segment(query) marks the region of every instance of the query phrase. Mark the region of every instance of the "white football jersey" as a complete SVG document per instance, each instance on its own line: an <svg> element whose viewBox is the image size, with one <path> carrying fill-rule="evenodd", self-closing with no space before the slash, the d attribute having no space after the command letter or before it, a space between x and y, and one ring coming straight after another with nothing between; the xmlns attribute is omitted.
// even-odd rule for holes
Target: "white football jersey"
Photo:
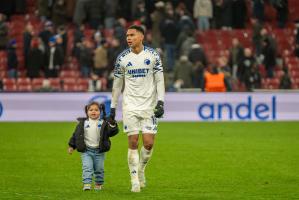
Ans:
<svg viewBox="0 0 299 200"><path fill-rule="evenodd" d="M162 63L159 55L154 49L144 46L143 50L138 54L133 53L130 48L123 51L118 57L115 63L114 75L114 79L124 79L123 104L123 111L134 111L153 110L156 105L157 101L157 85L155 81L155 73L163 73Z"/></svg>

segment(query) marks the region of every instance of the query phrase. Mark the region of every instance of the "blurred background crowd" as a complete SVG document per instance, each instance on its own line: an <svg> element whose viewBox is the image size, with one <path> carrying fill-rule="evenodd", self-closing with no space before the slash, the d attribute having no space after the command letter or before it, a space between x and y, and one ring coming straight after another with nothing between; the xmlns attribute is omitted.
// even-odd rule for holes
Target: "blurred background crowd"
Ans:
<svg viewBox="0 0 299 200"><path fill-rule="evenodd" d="M118 54L127 48L125 35L127 27L133 24L142 25L146 31L145 44L158 50L163 60L167 91L198 90L210 92L239 91L253 91L257 89L299 89L299 0L179 0L165 1L143 0L0 0L0 91L8 92L55 91L110 91L112 86L114 62Z"/></svg>

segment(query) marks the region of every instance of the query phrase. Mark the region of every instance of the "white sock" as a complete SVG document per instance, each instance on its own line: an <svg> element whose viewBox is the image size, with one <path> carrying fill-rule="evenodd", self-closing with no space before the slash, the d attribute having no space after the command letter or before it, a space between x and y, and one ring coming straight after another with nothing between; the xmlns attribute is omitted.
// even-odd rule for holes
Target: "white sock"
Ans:
<svg viewBox="0 0 299 200"><path fill-rule="evenodd" d="M136 149L128 149L128 164L130 172L131 179L131 183L134 184L139 184L138 174L138 170L139 158L138 149L134 150Z"/></svg>
<svg viewBox="0 0 299 200"><path fill-rule="evenodd" d="M149 150L145 149L143 145L140 152L140 153L139 171L145 172L144 171L146 166L152 155L153 149Z"/></svg>

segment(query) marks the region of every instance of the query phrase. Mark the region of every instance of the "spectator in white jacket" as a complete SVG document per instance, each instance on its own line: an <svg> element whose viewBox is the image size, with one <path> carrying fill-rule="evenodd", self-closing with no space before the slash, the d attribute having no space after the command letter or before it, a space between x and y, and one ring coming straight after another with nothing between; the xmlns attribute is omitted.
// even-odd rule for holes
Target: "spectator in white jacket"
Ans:
<svg viewBox="0 0 299 200"><path fill-rule="evenodd" d="M211 17L212 19L213 13L212 1L210 0L196 0L194 4L193 13L194 17L197 21L198 29L201 31L205 31L210 29L210 25L209 21Z"/></svg>

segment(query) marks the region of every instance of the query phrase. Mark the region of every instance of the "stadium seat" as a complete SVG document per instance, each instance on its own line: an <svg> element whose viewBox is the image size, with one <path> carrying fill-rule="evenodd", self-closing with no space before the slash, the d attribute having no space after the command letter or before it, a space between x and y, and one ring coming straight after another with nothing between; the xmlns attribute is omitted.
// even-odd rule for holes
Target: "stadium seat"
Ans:
<svg viewBox="0 0 299 200"><path fill-rule="evenodd" d="M49 80L50 87L55 90L60 91L61 89L61 79L59 78L51 78L47 79Z"/></svg>
<svg viewBox="0 0 299 200"><path fill-rule="evenodd" d="M43 85L44 78L35 78L33 79L32 80L32 90L35 91L41 89Z"/></svg>
<svg viewBox="0 0 299 200"><path fill-rule="evenodd" d="M64 83L63 86L63 91L68 92L75 92L79 91L79 89L76 83Z"/></svg>
<svg viewBox="0 0 299 200"><path fill-rule="evenodd" d="M80 77L80 72L77 70L64 70L60 72L59 77L64 79L65 78L76 78Z"/></svg>
<svg viewBox="0 0 299 200"><path fill-rule="evenodd" d="M79 92L80 91L88 91L89 85L89 79L82 78L78 79L78 83L77 81L78 84L77 84Z"/></svg>
<svg viewBox="0 0 299 200"><path fill-rule="evenodd" d="M31 84L31 82L30 78L19 78L18 77L17 82L18 85L23 84Z"/></svg>
<svg viewBox="0 0 299 200"><path fill-rule="evenodd" d="M29 82L29 84L19 84L17 85L18 91L23 92L32 92L32 86Z"/></svg>

